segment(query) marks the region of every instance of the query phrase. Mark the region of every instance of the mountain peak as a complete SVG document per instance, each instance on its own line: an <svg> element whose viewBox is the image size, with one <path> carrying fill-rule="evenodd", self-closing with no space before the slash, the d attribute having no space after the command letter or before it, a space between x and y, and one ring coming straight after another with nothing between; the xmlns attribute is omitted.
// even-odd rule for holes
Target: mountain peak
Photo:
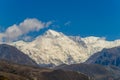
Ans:
<svg viewBox="0 0 120 80"><path fill-rule="evenodd" d="M58 32L50 29L44 33L46 34L44 35L51 36L59 36L64 35L60 32Z"/></svg>

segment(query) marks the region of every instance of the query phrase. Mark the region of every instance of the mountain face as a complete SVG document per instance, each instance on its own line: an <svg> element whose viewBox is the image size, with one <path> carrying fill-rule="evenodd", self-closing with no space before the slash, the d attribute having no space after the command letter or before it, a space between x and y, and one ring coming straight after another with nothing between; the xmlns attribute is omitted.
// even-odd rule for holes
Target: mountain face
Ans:
<svg viewBox="0 0 120 80"><path fill-rule="evenodd" d="M34 40L31 42L18 41L10 44L16 47L27 55L34 60L38 64L41 66L48 66L46 67L56 66L62 64L67 64L80 63L86 61L92 54L102 50L104 48L110 48L115 47L120 45L120 40L112 41L107 41L103 38L97 37L92 37L81 38L77 36L67 36L60 32L58 32L51 30L47 30L43 35L39 36Z"/></svg>
<svg viewBox="0 0 120 80"><path fill-rule="evenodd" d="M0 59L5 59L3 60L11 61L15 63L27 65L35 65L33 66L38 65L34 62L36 61L34 61L22 52L16 48L12 46L4 44L0 44Z"/></svg>
<svg viewBox="0 0 120 80"><path fill-rule="evenodd" d="M1 60L0 61L0 80L89 80L89 77L83 74L73 71L59 70L61 69L55 70L51 69L43 68L34 67L26 66L15 64Z"/></svg>
<svg viewBox="0 0 120 80"><path fill-rule="evenodd" d="M113 48L107 49L103 49L103 50L92 55L86 62L86 63L91 64L91 63L94 64L109 65L111 65L115 66L120 67L120 47L115 47Z"/></svg>
<svg viewBox="0 0 120 80"><path fill-rule="evenodd" d="M54 68L56 69L60 69L74 71L80 72L85 74L86 75L87 75L91 78L89 79L96 80L115 80L119 78L120 78L120 69L116 67L111 66L107 67L101 65L95 64L88 64L80 63L82 64L77 64L65 65L61 65Z"/></svg>

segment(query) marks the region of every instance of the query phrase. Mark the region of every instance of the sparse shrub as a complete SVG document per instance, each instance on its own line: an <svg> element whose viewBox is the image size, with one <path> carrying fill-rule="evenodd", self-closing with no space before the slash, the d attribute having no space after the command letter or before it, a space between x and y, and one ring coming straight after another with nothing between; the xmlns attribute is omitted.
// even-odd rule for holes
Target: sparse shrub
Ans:
<svg viewBox="0 0 120 80"><path fill-rule="evenodd" d="M0 80L9 80L7 77L0 75Z"/></svg>

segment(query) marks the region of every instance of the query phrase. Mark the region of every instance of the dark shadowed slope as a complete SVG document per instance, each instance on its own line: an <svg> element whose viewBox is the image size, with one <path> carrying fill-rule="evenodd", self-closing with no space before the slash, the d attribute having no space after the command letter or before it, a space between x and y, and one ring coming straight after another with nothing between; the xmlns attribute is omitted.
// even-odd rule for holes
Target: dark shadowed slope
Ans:
<svg viewBox="0 0 120 80"><path fill-rule="evenodd" d="M4 80L89 80L87 76L83 74L77 72L71 71L60 70L59 68L59 70L55 70L44 68L33 67L25 66L14 64L9 63L5 61L1 61L0 59L0 78L7 78Z"/></svg>
<svg viewBox="0 0 120 80"><path fill-rule="evenodd" d="M115 66L120 67L120 47L113 47L115 48L105 49L104 49L101 51L92 55L86 62L86 63L91 64L95 64L108 65L108 66L111 65Z"/></svg>
<svg viewBox="0 0 120 80"><path fill-rule="evenodd" d="M0 44L0 59L11 61L15 63L27 65L36 65L34 66L38 65L34 62L36 61L34 61L22 52L16 48L12 46L5 44Z"/></svg>

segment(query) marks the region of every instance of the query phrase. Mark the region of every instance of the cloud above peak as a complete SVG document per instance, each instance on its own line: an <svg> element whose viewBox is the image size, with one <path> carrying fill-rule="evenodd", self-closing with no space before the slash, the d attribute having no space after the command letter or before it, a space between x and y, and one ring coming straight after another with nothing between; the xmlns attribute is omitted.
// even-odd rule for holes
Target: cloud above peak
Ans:
<svg viewBox="0 0 120 80"><path fill-rule="evenodd" d="M22 34L27 33L28 33L32 31L38 31L43 28L46 27L48 27L50 25L46 26L47 23L48 25L48 22L46 23L40 21L36 19L27 19L25 20L23 21L25 22L20 23L18 27L19 27L19 29L24 33Z"/></svg>
<svg viewBox="0 0 120 80"><path fill-rule="evenodd" d="M52 21L47 22L43 22L35 18L30 18L26 19L18 25L15 24L9 27L5 30L5 32L0 33L0 41L1 43L4 39L6 42L11 42L17 40L22 36L24 36L24 38L28 38L27 34L31 32L36 32L37 30L37 32L44 28L49 27L52 23Z"/></svg>

